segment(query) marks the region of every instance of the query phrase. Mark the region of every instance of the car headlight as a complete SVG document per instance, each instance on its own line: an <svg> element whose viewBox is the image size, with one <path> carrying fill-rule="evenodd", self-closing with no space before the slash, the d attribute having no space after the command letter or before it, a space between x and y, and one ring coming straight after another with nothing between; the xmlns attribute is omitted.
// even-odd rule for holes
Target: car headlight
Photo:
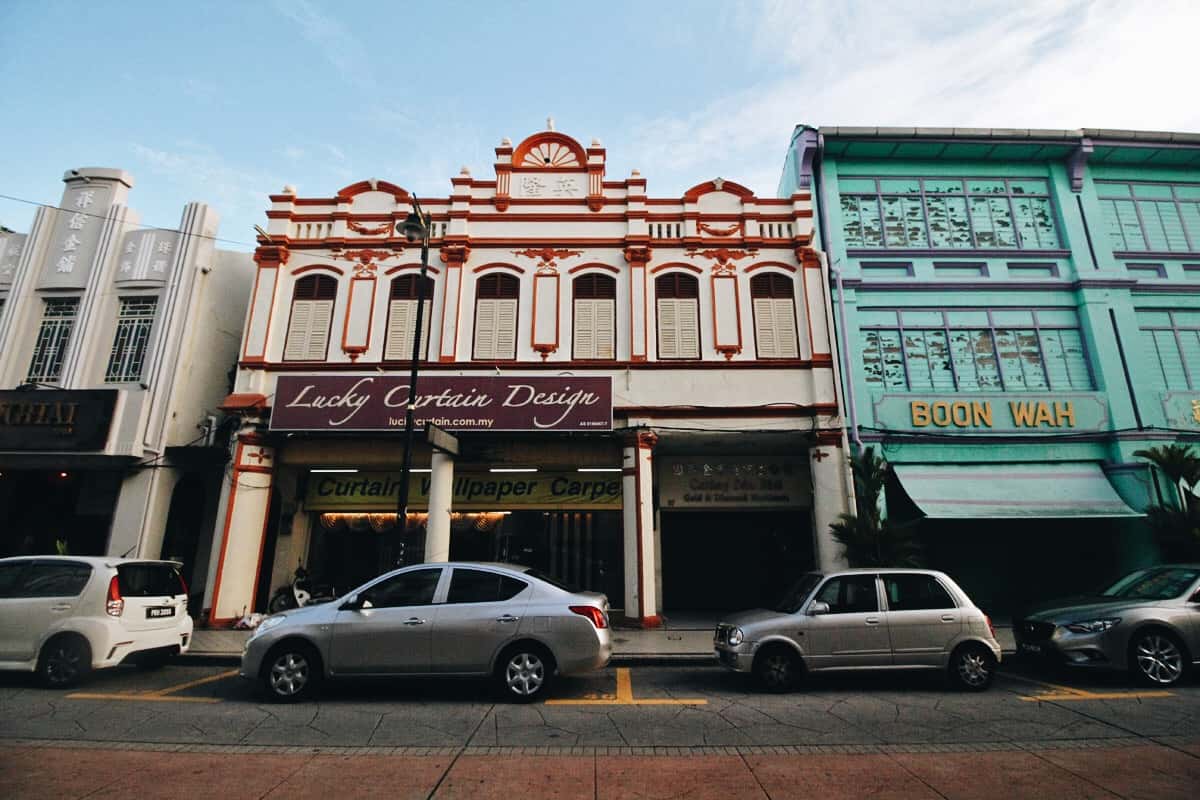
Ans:
<svg viewBox="0 0 1200 800"><path fill-rule="evenodd" d="M260 623L252 632L250 638L254 638L263 633L279 625L285 620L284 616L279 615L268 617L260 622Z"/></svg>
<svg viewBox="0 0 1200 800"><path fill-rule="evenodd" d="M744 636L743 631L739 628L735 627L730 629L727 635L727 643L732 646L736 646L742 643Z"/></svg>
<svg viewBox="0 0 1200 800"><path fill-rule="evenodd" d="M1120 618L1102 618L1071 623L1064 626L1070 631L1077 633L1096 633L1109 630L1120 622Z"/></svg>

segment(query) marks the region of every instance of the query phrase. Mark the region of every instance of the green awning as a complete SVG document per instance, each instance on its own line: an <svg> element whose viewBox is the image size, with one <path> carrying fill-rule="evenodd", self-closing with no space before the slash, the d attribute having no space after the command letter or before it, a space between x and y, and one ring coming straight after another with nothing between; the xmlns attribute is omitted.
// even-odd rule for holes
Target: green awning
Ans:
<svg viewBox="0 0 1200 800"><path fill-rule="evenodd" d="M1071 463L936 465L913 464L893 466L897 478L914 503L927 517L937 519L991 518L1090 518L1143 516L1127 505L1118 495L1098 464L1082 462Z"/></svg>

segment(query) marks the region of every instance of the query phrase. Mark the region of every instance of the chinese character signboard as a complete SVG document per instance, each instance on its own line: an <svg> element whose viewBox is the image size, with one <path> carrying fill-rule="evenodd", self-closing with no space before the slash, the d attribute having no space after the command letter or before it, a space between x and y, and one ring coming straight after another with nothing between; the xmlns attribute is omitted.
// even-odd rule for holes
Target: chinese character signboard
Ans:
<svg viewBox="0 0 1200 800"><path fill-rule="evenodd" d="M611 377L502 377L498 376L448 377L436 375L419 378L414 418L418 429L428 422L450 431L599 431L612 429L612 394ZM271 430L344 431L403 431L410 383L406 377L370 376L280 376L277 381L270 422Z"/></svg>
<svg viewBox="0 0 1200 800"><path fill-rule="evenodd" d="M797 508L811 506L811 482L807 466L800 460L783 457L728 456L715 458L683 456L655 457L661 509L718 509Z"/></svg>

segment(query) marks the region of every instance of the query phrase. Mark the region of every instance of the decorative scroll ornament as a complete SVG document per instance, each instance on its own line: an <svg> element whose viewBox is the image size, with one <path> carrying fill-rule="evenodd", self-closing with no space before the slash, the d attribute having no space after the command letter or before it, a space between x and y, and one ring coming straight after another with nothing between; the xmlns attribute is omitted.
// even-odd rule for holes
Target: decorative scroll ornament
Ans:
<svg viewBox="0 0 1200 800"><path fill-rule="evenodd" d="M395 252L382 250L365 249L359 250L349 250L338 252L332 254L335 259L351 262L358 262L354 267L355 278L362 278L374 277L378 267L376 261L381 261L400 256L404 252L402 247Z"/></svg>
<svg viewBox="0 0 1200 800"><path fill-rule="evenodd" d="M632 265L638 265L645 266L652 259L652 250L648 247L629 246L625 248L624 255L625 260Z"/></svg>
<svg viewBox="0 0 1200 800"><path fill-rule="evenodd" d="M510 251L515 255L533 259L541 259L536 268L538 273L557 273L557 259L581 255L583 251L575 250L544 248L540 249L528 248L524 250Z"/></svg>
<svg viewBox="0 0 1200 800"><path fill-rule="evenodd" d="M740 249L717 248L701 250L692 248L686 251L688 255L694 257L699 256L710 259L715 260L712 270L714 274L727 274L736 272L736 265L732 262L757 255L757 249L753 248L744 250Z"/></svg>
<svg viewBox="0 0 1200 800"><path fill-rule="evenodd" d="M371 227L351 220L347 220L347 227L351 230L364 236L375 236L384 235L390 233L392 226L392 222L386 222L376 227Z"/></svg>
<svg viewBox="0 0 1200 800"><path fill-rule="evenodd" d="M727 228L721 228L715 227L703 222L698 222L697 226L700 231L718 237L728 237L733 236L743 230L743 223L740 220Z"/></svg>

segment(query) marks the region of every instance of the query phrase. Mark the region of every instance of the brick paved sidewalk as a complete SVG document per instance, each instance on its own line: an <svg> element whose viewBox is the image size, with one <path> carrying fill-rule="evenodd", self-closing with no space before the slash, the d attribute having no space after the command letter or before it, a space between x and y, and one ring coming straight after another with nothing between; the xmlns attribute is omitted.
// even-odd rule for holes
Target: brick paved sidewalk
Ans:
<svg viewBox="0 0 1200 800"><path fill-rule="evenodd" d="M1160 800L1197 797L1200 790L1200 743L1168 741L1117 746L1111 739L1098 746L1096 742L1065 742L1006 749L985 745L971 747L739 748L532 748L456 749L274 748L121 745L113 748L38 742L0 744L0 798L192 798L338 798L514 798L769 798L814 797L826 800L880 796L903 798L1054 798L1145 797Z"/></svg>

